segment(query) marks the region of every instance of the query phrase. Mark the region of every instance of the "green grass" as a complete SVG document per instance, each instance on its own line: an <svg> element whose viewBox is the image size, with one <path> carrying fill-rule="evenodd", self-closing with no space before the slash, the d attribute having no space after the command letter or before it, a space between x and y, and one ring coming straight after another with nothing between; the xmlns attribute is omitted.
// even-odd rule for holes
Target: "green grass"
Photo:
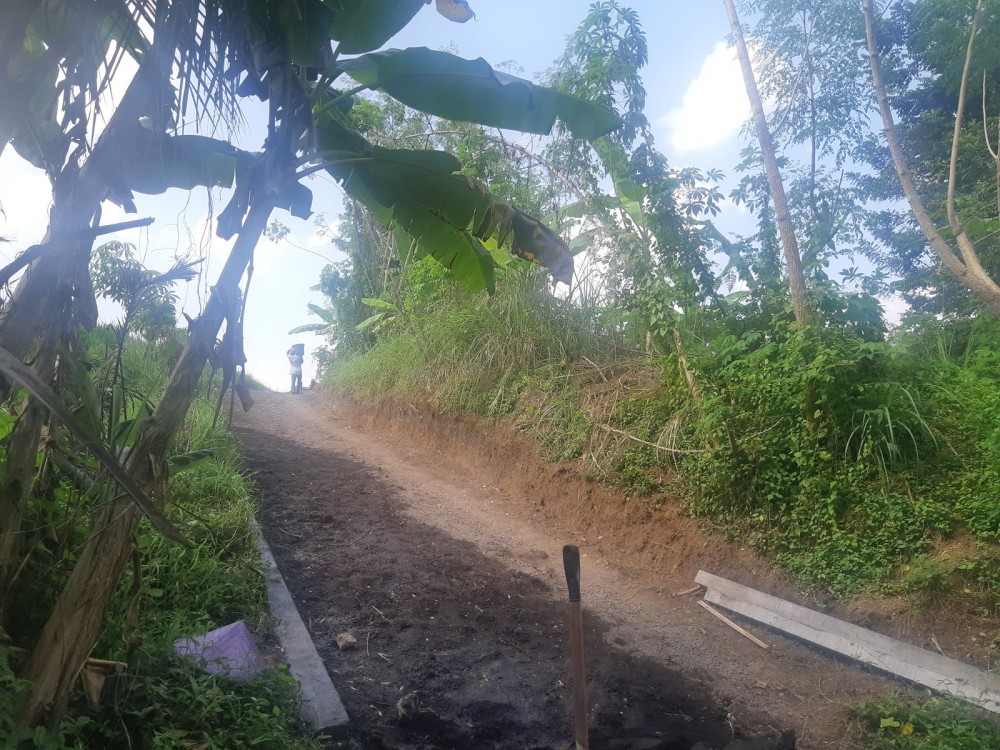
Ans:
<svg viewBox="0 0 1000 750"><path fill-rule="evenodd" d="M204 632L242 618L259 637L270 638L265 585L255 544L253 488L242 472L241 460L234 439L221 429L211 430L211 405L204 400L194 407L176 448L180 452L210 447L213 457L173 476L170 487L170 513L180 521L192 547L172 544L144 525L136 544L142 563L139 579L134 568L127 572L112 610L111 623L102 640L104 652L129 663L130 688L124 701L113 707L85 712L94 720L82 735L92 747L97 739L107 747L131 747L138 737L156 748L317 748L319 744L303 737L296 709L296 687L293 679L280 669L246 682L206 675L196 666L174 655L172 645L177 638Z"/></svg>
<svg viewBox="0 0 1000 750"><path fill-rule="evenodd" d="M389 396L428 402L448 411L488 415L505 414L513 408L525 384L525 378L541 369L586 356L602 359L609 346L608 338L594 335L591 325L579 310L552 298L543 290L539 274L518 269L501 274L506 288L504 295L471 294L455 284L442 284L438 292L417 309L405 304L406 317L370 349L340 357L328 367L327 380L333 386L362 398L378 400Z"/></svg>
<svg viewBox="0 0 1000 750"><path fill-rule="evenodd" d="M857 711L859 731L864 744L873 750L995 750L1000 747L1000 721L988 718L984 713L954 699L932 698L920 704L908 703L896 696L889 696L881 701L862 704Z"/></svg>

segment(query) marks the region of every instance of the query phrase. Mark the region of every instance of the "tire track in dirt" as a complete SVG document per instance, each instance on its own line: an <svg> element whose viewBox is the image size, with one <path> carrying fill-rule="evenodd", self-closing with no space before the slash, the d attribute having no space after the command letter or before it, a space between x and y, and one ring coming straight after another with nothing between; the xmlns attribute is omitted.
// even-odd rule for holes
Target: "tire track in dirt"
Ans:
<svg viewBox="0 0 1000 750"><path fill-rule="evenodd" d="M769 633L770 650L764 653L710 618L688 599L676 599L636 586L602 561L570 531L536 528L525 501L485 482L490 472L470 472L452 464L429 442L417 446L361 426L333 408L319 393L259 395L257 406L235 424L260 492L264 532L352 718L354 748L565 747L572 729L566 676L565 591L559 550L564 542L581 542L593 748L642 747L688 750L698 741L721 748L734 738L797 730L801 749L846 750L855 746L845 733L848 707L865 697L891 689L891 683ZM357 650L339 652L335 636L350 631L358 640ZM396 704L408 695L409 718L398 721ZM665 591L690 585L663 574Z"/></svg>

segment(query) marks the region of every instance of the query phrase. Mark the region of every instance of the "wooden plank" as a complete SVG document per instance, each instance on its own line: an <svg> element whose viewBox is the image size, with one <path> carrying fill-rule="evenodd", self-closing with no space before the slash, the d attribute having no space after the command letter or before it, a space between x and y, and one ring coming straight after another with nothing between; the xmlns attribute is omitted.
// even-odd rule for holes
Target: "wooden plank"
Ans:
<svg viewBox="0 0 1000 750"><path fill-rule="evenodd" d="M700 570L695 580L706 588L705 600L764 624L924 686L960 697L995 713L1000 713L1000 677L955 660L888 637Z"/></svg>
<svg viewBox="0 0 1000 750"><path fill-rule="evenodd" d="M750 640L763 649L769 649L768 645L721 613L703 600L698 600L697 604L709 612L738 633Z"/></svg>

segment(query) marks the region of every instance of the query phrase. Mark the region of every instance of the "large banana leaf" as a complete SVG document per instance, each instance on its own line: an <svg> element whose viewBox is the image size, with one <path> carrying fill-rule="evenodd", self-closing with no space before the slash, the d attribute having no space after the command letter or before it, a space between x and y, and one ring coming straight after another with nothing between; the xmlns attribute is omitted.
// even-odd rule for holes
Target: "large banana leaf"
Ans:
<svg viewBox="0 0 1000 750"><path fill-rule="evenodd" d="M429 0L322 0L333 13L332 37L339 42L339 48L342 53L354 54L376 50L410 22L415 15Z"/></svg>
<svg viewBox="0 0 1000 750"><path fill-rule="evenodd" d="M33 3L5 0L0 5L0 38L5 46L0 51L0 97L5 111L0 114L0 154L10 139L21 156L42 170L60 168L70 146L69 136L81 137L86 130L74 114L83 114L84 100L94 101L109 84L109 77L98 75L101 65L113 63L112 42L118 51L140 60L147 47L142 31L124 3L82 3L77 0L48 0ZM30 5L36 9L25 28L22 9ZM4 30L3 23L21 18L22 25Z"/></svg>
<svg viewBox="0 0 1000 750"><path fill-rule="evenodd" d="M199 186L214 187L228 187L232 185L240 158L246 155L227 142L198 135L167 136L148 133L148 142L139 147L135 155L124 160L119 164L118 175L126 188L145 194L160 194L171 188L192 189Z"/></svg>
<svg viewBox="0 0 1000 750"><path fill-rule="evenodd" d="M290 335L307 332L318 332L326 330L329 328L329 324L318 324L314 323L312 324L304 324L293 328L288 331L289 336Z"/></svg>
<svg viewBox="0 0 1000 750"><path fill-rule="evenodd" d="M539 222L509 205L496 200L482 183L453 171L460 165L453 156L442 152L382 148L370 144L364 145L358 134L335 123L317 126L317 137L322 150L330 161L329 172L343 183L350 194L370 208L378 220L389 229L402 227L417 242L419 251L430 254L452 270L455 276L475 289L492 289L492 258L481 242L495 236L499 243L511 236L513 252L520 257L545 266L556 279L568 283L572 276L572 259L563 241ZM338 149L343 145L364 149L355 151ZM410 244L403 240L401 248Z"/></svg>
<svg viewBox="0 0 1000 750"><path fill-rule="evenodd" d="M397 204L394 209L394 218L418 244L420 254L430 254L475 292L487 290L492 294L495 290L492 257L479 240L468 232L458 229L426 208L410 204Z"/></svg>
<svg viewBox="0 0 1000 750"><path fill-rule="evenodd" d="M549 134L558 116L576 138L594 139L620 126L621 119L608 108L571 95L536 85L526 80L496 71L484 59L468 60L446 53L423 48L384 50L341 62L339 67L360 83L382 90L406 105L438 117L539 134Z"/></svg>
<svg viewBox="0 0 1000 750"><path fill-rule="evenodd" d="M412 240L416 242L418 255L430 255L452 272L456 279L475 291L494 290L493 262L476 239L463 229L456 228L421 204L400 201L387 205L373 195L360 175L360 170L356 170L344 181L344 189L351 196L365 205L382 225L395 233L397 243L402 254L404 248L409 248Z"/></svg>

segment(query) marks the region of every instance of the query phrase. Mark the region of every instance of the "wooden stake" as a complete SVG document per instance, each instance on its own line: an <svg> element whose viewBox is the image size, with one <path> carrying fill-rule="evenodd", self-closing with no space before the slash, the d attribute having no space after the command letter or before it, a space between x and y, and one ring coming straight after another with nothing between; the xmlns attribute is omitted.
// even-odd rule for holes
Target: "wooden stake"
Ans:
<svg viewBox="0 0 1000 750"><path fill-rule="evenodd" d="M575 750L589 750L589 738L587 722L586 692L580 583L580 559L579 550L576 545L565 545L563 549L564 568L568 586L569 602L571 653L571 674L574 704L574 718Z"/></svg>
<svg viewBox="0 0 1000 750"><path fill-rule="evenodd" d="M698 592L704 588L699 584L687 589L677 592L672 595L674 597L681 597L689 595Z"/></svg>
<svg viewBox="0 0 1000 750"><path fill-rule="evenodd" d="M698 600L697 604L705 609L733 629L759 646L764 649L768 649L769 645L760 640L724 615L702 600Z"/></svg>

